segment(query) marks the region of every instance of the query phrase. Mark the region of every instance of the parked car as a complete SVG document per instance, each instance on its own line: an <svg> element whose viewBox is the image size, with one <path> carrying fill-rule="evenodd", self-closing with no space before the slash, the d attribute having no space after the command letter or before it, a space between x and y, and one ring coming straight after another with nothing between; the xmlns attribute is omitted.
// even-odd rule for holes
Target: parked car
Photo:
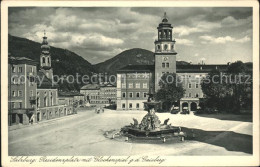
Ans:
<svg viewBox="0 0 260 167"><path fill-rule="evenodd" d="M183 107L183 109L181 113L182 114L190 114L190 110L189 112L188 107Z"/></svg>
<svg viewBox="0 0 260 167"><path fill-rule="evenodd" d="M179 113L179 107L173 107L172 111L171 109L171 114L175 114Z"/></svg>

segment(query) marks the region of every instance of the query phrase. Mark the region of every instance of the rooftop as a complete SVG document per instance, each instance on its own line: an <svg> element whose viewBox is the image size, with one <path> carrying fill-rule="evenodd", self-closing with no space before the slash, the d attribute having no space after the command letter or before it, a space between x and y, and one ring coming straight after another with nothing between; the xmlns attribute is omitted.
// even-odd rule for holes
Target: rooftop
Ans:
<svg viewBox="0 0 260 167"><path fill-rule="evenodd" d="M81 87L81 90L96 90L100 89L100 85L96 84L89 84L87 85L83 85L85 86Z"/></svg>
<svg viewBox="0 0 260 167"><path fill-rule="evenodd" d="M84 96L84 95L78 92L65 92L59 91L58 94L60 97L69 97L80 96Z"/></svg>
<svg viewBox="0 0 260 167"><path fill-rule="evenodd" d="M37 84L37 88L46 89L53 89L58 88L58 85L57 84L52 82L52 80L47 77L42 71L38 71L36 79Z"/></svg>
<svg viewBox="0 0 260 167"><path fill-rule="evenodd" d="M36 65L39 63L31 59L24 57L16 57L10 56L8 59L8 63L11 64L25 64Z"/></svg>
<svg viewBox="0 0 260 167"><path fill-rule="evenodd" d="M128 65L122 68L117 71L117 72L121 73L119 72L152 72L154 71L154 67L156 66L153 65Z"/></svg>

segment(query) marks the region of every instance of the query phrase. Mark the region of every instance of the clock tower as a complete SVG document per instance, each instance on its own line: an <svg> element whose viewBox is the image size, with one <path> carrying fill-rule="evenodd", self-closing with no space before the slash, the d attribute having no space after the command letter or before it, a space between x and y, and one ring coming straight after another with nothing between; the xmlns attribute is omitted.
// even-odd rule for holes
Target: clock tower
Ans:
<svg viewBox="0 0 260 167"><path fill-rule="evenodd" d="M154 42L155 44L155 51L154 55L155 59L155 93L160 88L159 86L159 82L161 78L164 73L176 73L176 56L177 52L174 49L175 40L173 39L172 38L172 28L173 28L169 22L165 12L161 22L157 28L158 30L158 39Z"/></svg>
<svg viewBox="0 0 260 167"><path fill-rule="evenodd" d="M47 78L52 79L53 77L53 70L51 66L51 62L50 47L48 44L46 34L44 30L44 34L43 41L41 47L40 64L40 71L44 73L45 74Z"/></svg>

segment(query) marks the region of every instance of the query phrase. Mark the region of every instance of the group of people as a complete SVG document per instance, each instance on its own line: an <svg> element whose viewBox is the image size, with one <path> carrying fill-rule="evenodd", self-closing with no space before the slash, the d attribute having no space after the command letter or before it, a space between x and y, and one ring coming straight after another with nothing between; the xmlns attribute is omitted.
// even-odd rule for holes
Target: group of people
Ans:
<svg viewBox="0 0 260 167"><path fill-rule="evenodd" d="M95 113L99 114L99 113L103 112L101 113L104 113L104 108L98 107L100 108L96 108L95 111Z"/></svg>

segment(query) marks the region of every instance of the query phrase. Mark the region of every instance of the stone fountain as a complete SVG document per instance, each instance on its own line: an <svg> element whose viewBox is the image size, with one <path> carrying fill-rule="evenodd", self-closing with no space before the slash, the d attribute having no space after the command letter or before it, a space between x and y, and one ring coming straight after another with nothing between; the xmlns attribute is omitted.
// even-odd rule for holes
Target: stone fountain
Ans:
<svg viewBox="0 0 260 167"><path fill-rule="evenodd" d="M160 102L156 102L150 98L148 98L148 102L144 102L145 107L148 112L142 119L140 125L137 120L137 119L133 118L134 123L129 124L131 125L124 126L121 130L119 134L126 137L126 140L161 140L164 142L167 140L175 139L179 139L180 141L184 141L184 137L186 137L186 133L181 131L181 127L177 127L173 126L170 124L168 124L169 118L167 119L162 123L161 122L156 114L156 112L160 106Z"/></svg>

